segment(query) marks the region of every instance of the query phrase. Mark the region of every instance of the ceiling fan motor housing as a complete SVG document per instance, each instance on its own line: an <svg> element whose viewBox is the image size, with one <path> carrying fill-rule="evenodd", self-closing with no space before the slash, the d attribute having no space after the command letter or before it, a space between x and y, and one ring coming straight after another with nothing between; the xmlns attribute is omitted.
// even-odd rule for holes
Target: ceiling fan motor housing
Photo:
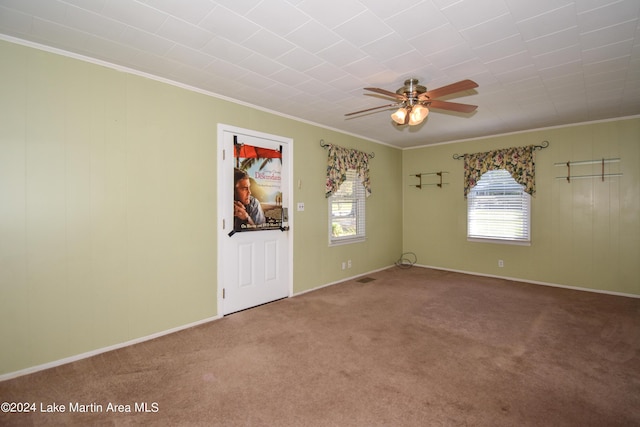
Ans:
<svg viewBox="0 0 640 427"><path fill-rule="evenodd" d="M426 87L418 84L420 80L413 78L405 80L403 87L399 88L396 92L398 95L402 95L406 96L408 105L412 106L418 103L418 96L427 91Z"/></svg>

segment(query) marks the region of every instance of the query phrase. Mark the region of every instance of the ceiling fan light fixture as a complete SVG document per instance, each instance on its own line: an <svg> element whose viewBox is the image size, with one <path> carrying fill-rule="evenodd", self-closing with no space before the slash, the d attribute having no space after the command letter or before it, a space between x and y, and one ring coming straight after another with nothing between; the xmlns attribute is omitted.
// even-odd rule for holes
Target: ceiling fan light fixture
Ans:
<svg viewBox="0 0 640 427"><path fill-rule="evenodd" d="M408 125L417 125L421 123L425 119L429 113L429 109L427 107L420 104L416 104L412 109L410 115Z"/></svg>
<svg viewBox="0 0 640 427"><path fill-rule="evenodd" d="M405 124L405 120L408 113L407 109L405 107L401 107L403 108L400 108L395 112L391 115L392 120L398 124L401 125Z"/></svg>

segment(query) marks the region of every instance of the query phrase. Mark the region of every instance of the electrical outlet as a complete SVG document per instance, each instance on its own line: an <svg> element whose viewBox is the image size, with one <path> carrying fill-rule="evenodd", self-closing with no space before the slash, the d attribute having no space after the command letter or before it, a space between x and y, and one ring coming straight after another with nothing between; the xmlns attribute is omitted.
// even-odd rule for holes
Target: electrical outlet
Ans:
<svg viewBox="0 0 640 427"><path fill-rule="evenodd" d="M305 207L304 202L298 202L297 205L297 210L300 211L304 211L305 209Z"/></svg>
<svg viewBox="0 0 640 427"><path fill-rule="evenodd" d="M352 266L352 261L349 259L347 262L347 268L349 268L349 270Z"/></svg>
<svg viewBox="0 0 640 427"><path fill-rule="evenodd" d="M498 260L498 267L502 268L503 266L504 268L504 261L502 260Z"/></svg>
<svg viewBox="0 0 640 427"><path fill-rule="evenodd" d="M345 270L346 268L346 263L344 262L342 262L342 270Z"/></svg>

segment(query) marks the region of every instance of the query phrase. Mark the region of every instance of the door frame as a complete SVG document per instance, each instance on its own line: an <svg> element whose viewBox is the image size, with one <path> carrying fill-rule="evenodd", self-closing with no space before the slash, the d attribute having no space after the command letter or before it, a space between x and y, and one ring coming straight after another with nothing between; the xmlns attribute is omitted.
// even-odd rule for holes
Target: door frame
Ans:
<svg viewBox="0 0 640 427"><path fill-rule="evenodd" d="M225 200L223 185L223 161L229 161L229 155L233 160L233 153L224 153L224 136L226 132L277 141L287 145L287 159L283 159L283 167L288 175L287 186L282 190L288 192L288 206L282 206L288 208L288 222L289 228L286 233L288 249L287 263L288 287L288 297L293 296L293 256L294 252L293 243L294 221L293 196L293 139L277 135L269 134L239 127L218 123L217 128L217 159L216 163L217 171L216 196L217 200L216 228L217 240L217 289L216 293L217 303L217 317L224 317L223 284L224 280L222 256L224 249L224 240L229 238L228 234L233 227L233 216L225 223L225 203L229 204L229 200ZM234 211L231 207L230 212Z"/></svg>

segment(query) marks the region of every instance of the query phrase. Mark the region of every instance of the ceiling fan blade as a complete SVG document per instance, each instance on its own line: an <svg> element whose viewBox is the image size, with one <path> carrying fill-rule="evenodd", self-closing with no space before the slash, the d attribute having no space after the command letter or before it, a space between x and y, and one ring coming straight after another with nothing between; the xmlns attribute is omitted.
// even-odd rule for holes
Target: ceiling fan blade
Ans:
<svg viewBox="0 0 640 427"><path fill-rule="evenodd" d="M476 105L464 104L446 101L436 100L430 100L429 103L429 107L439 109L448 110L457 112L468 113L475 111L478 107Z"/></svg>
<svg viewBox="0 0 640 427"><path fill-rule="evenodd" d="M345 116L349 116L358 114L366 112L385 108L394 107L399 105L402 103L394 103L386 105L371 108L354 112L349 113L345 114Z"/></svg>
<svg viewBox="0 0 640 427"><path fill-rule="evenodd" d="M406 100L406 96L398 94L384 89L376 88L364 88L364 90L368 90L371 91L391 97L395 98L399 100Z"/></svg>
<svg viewBox="0 0 640 427"><path fill-rule="evenodd" d="M428 98L433 99L448 95L454 93L472 89L478 87L478 84L471 80L467 79L445 86L432 90L426 92L420 95L419 99L423 100Z"/></svg>

